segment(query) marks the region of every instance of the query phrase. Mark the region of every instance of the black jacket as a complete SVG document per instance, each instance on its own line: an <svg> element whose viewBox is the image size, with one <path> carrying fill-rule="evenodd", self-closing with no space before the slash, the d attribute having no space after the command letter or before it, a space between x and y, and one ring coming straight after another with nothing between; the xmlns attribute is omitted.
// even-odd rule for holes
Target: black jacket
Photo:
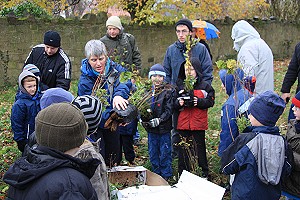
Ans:
<svg viewBox="0 0 300 200"><path fill-rule="evenodd" d="M155 97L154 98L153 102L154 102L151 107L151 112L152 116L149 118L143 118L143 116L141 116L141 118L143 122L142 124L147 132L154 133L162 134L166 133L170 133L173 127L172 126L172 121L173 105L175 92L174 87L168 84L166 85L165 85L161 88L162 92L160 93ZM148 122L154 118L160 118L160 122L159 126L152 128Z"/></svg>
<svg viewBox="0 0 300 200"><path fill-rule="evenodd" d="M8 170L5 174L3 180L10 185L7 198L10 199L16 199L20 200L25 199L50 199L48 200L57 199L77 199L90 199L88 200L98 199L96 193L91 184L90 180L100 162L98 159L81 160L47 147L40 146L33 150L29 150L29 154L25 157L22 157L15 162Z"/></svg>
<svg viewBox="0 0 300 200"><path fill-rule="evenodd" d="M59 49L56 54L52 55L53 56L48 56L44 50L45 46L44 44L40 44L40 45L35 46L30 53L25 62L25 65L29 64L33 64L37 66L40 70L41 78L40 82L44 83L45 89L57 87L59 87L69 91L71 79L71 64L70 60L64 51L60 48ZM45 87L48 86L48 88Z"/></svg>
<svg viewBox="0 0 300 200"><path fill-rule="evenodd" d="M290 90L294 83L295 83L296 79L298 79L297 89L296 90L296 94L300 89L300 73L299 75L300 67L300 43L299 43L295 46L295 50L294 53L290 62L286 73L282 84L281 92L284 93L290 93Z"/></svg>

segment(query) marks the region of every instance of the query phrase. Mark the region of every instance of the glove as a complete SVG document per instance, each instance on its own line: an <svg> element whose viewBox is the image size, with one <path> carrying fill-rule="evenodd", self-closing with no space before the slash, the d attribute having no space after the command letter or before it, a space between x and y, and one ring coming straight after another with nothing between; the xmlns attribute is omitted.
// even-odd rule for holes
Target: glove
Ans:
<svg viewBox="0 0 300 200"><path fill-rule="evenodd" d="M151 127L153 127L153 128L158 126L160 123L160 118L155 118L150 120Z"/></svg>

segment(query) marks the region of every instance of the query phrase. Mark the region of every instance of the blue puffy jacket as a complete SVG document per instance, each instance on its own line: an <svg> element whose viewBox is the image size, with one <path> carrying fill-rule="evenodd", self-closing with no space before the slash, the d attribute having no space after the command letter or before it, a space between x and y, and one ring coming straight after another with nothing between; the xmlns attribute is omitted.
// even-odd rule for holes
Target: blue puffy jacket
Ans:
<svg viewBox="0 0 300 200"><path fill-rule="evenodd" d="M222 82L226 89L226 92L229 97L228 97L227 101L223 104L221 114L221 125L220 142L218 150L218 155L222 157L222 152L228 147L239 134L237 123L238 113L238 108L246 102L251 96L249 92L246 89L242 88L241 83L240 83L243 78L244 74L242 70L238 69L235 74L236 75L231 74L227 74L226 70L220 70L219 74Z"/></svg>
<svg viewBox="0 0 300 200"><path fill-rule="evenodd" d="M104 128L104 125L106 121L109 117L110 115L110 111L113 109L112 100L115 96L120 96L124 98L124 99L128 99L129 95L129 89L127 85L122 83L120 83L119 78L120 73L125 71L125 69L120 65L108 59L106 63L105 72L106 77L104 78L105 84L102 85L102 89L106 89L108 96L107 100L109 104L104 112L102 112L102 116L100 124L100 128ZM86 95L91 95L93 87L95 83L98 76L92 68L88 62L88 59L84 59L82 60L81 69L81 74L78 85L78 94L79 96ZM114 74L113 85L113 89L112 94L109 89L108 78L109 73L110 74Z"/></svg>

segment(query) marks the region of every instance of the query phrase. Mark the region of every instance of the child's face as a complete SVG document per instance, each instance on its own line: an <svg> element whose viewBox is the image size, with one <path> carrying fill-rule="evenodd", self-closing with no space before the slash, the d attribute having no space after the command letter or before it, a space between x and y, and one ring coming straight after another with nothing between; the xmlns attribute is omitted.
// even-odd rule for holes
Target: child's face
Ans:
<svg viewBox="0 0 300 200"><path fill-rule="evenodd" d="M195 78L196 78L197 75L195 70L191 65L188 70L188 67L185 67L185 75L188 76L189 75Z"/></svg>
<svg viewBox="0 0 300 200"><path fill-rule="evenodd" d="M263 126L263 124L262 124L250 114L251 115L248 115L250 122L252 126Z"/></svg>
<svg viewBox="0 0 300 200"><path fill-rule="evenodd" d="M88 59L88 61L91 66L95 71L101 73L99 74L103 74L105 67L107 59L107 57L105 55L97 56L94 55L92 56Z"/></svg>
<svg viewBox="0 0 300 200"><path fill-rule="evenodd" d="M161 85L164 79L164 76L156 74L155 74L151 76L151 80L153 84L153 85L157 86Z"/></svg>
<svg viewBox="0 0 300 200"><path fill-rule="evenodd" d="M291 109L295 112L294 113L296 120L300 120L300 108L295 106Z"/></svg>
<svg viewBox="0 0 300 200"><path fill-rule="evenodd" d="M24 85L23 86L26 91L31 95L33 96L36 92L37 86L36 81L32 81L28 82L24 82Z"/></svg>

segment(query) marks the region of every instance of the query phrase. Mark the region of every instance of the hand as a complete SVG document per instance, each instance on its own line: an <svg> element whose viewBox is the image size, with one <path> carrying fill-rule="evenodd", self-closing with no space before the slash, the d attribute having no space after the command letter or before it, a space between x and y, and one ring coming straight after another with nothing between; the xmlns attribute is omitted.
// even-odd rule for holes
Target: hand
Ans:
<svg viewBox="0 0 300 200"><path fill-rule="evenodd" d="M196 98L195 96L193 102L194 102L194 106L197 106L198 100L197 96Z"/></svg>
<svg viewBox="0 0 300 200"><path fill-rule="evenodd" d="M184 100L183 99L179 99L179 105L182 106L184 105Z"/></svg>
<svg viewBox="0 0 300 200"><path fill-rule="evenodd" d="M282 93L282 95L281 96L283 100L284 100L287 104L289 100L291 96L291 94L289 93Z"/></svg>
<svg viewBox="0 0 300 200"><path fill-rule="evenodd" d="M150 123L153 128L158 126L160 123L160 118L153 118L155 119L151 119L150 122Z"/></svg>
<svg viewBox="0 0 300 200"><path fill-rule="evenodd" d="M127 100L120 96L115 96L113 99L113 107L116 107L118 110L122 110L120 109L125 110L127 108L128 102Z"/></svg>

